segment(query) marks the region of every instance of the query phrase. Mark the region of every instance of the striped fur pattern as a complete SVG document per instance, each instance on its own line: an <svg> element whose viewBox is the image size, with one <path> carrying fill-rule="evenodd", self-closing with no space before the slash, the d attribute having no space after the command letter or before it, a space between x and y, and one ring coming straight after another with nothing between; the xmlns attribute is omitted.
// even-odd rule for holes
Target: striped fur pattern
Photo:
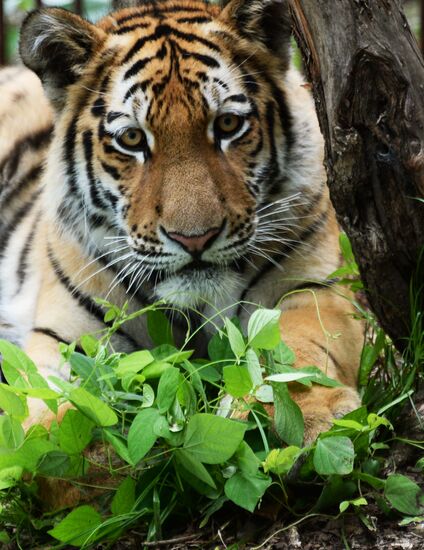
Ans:
<svg viewBox="0 0 424 550"><path fill-rule="evenodd" d="M354 407L358 401L354 390L361 338L360 331L351 319L349 302L317 284L339 266L337 226L325 183L322 140L310 94L290 64L287 2L275 0L231 0L220 6L199 0L150 0L113 12L95 25L59 8L32 11L24 23L21 36L21 57L29 69L11 68L0 71L0 231L0 314L4 333L19 339L45 374L68 376L66 364L59 373L56 341L72 341L82 334L104 328L102 311L93 298L100 296L120 305L129 299L132 310L161 299L178 308L195 308L206 316L226 307L226 315L238 314L245 322L250 310L247 301L272 308L285 293L315 285L315 295L310 292L296 293L283 302L282 328L284 339L296 349L300 364L318 364L350 386L341 390L318 389L298 396L306 413L309 438L327 425L330 418ZM145 323L140 319L117 332L114 343L122 352L149 344ZM332 333L342 334L336 340L326 337L316 311L315 296L319 302L322 324ZM175 325L183 334L186 327L176 314ZM245 304L228 309L228 305L241 301ZM32 421L42 413L34 409Z"/></svg>

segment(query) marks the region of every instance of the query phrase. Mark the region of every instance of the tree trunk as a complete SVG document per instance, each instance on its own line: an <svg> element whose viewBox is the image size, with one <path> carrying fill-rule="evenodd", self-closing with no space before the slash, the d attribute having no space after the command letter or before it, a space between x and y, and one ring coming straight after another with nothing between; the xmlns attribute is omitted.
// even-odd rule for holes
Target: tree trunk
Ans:
<svg viewBox="0 0 424 550"><path fill-rule="evenodd" d="M290 0L296 36L312 83L321 127L326 143L326 162L331 196L339 221L351 240L371 306L386 331L395 341L400 350L403 346L411 324L410 283L417 266L419 254L424 245L424 202L417 200L424 197L424 61L401 8L400 0Z"/></svg>

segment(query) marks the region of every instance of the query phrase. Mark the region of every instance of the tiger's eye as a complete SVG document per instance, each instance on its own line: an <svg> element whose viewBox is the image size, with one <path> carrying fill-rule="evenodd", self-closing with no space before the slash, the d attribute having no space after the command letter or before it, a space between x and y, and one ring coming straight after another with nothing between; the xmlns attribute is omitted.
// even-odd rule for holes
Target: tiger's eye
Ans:
<svg viewBox="0 0 424 550"><path fill-rule="evenodd" d="M218 116L215 122L215 128L217 133L222 137L228 137L235 134L241 127L243 123L243 118L237 115L230 113Z"/></svg>
<svg viewBox="0 0 424 550"><path fill-rule="evenodd" d="M129 128L122 133L117 140L121 147L134 151L139 151L144 149L146 145L145 133L141 130L136 128Z"/></svg>

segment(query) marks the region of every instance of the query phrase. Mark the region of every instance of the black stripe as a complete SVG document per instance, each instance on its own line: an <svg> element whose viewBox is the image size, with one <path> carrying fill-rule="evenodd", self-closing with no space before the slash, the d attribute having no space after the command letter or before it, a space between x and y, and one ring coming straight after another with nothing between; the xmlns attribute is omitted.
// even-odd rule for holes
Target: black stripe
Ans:
<svg viewBox="0 0 424 550"><path fill-rule="evenodd" d="M101 210L105 209L105 205L102 199L99 190L97 186L97 182L94 176L93 163L93 147L92 138L93 134L91 130L88 130L84 132L82 137L84 153L86 162L86 166L87 176L89 181L90 191L90 195L92 203L95 207Z"/></svg>
<svg viewBox="0 0 424 550"><path fill-rule="evenodd" d="M200 24L209 23L213 20L209 17L205 16L193 16L191 17L182 17L177 19L178 24L179 23L189 23Z"/></svg>
<svg viewBox="0 0 424 550"><path fill-rule="evenodd" d="M146 7L146 9L138 11L129 15L116 19L116 22L120 25L136 18L155 15L156 17L161 14L182 12L193 13L204 13L202 9L193 7L181 6L177 6L158 8L157 4L155 7Z"/></svg>
<svg viewBox="0 0 424 550"><path fill-rule="evenodd" d="M0 205L2 208L5 203L9 205L12 200L16 197L32 182L33 182L41 176L43 169L43 165L39 164L31 168L21 179L14 187L5 187L3 193L0 192Z"/></svg>
<svg viewBox="0 0 424 550"><path fill-rule="evenodd" d="M0 248L0 262L3 258L6 250L10 240L15 230L25 219L31 211L34 205L36 200L40 193L38 188L31 196L29 200L20 207L15 213L10 223L6 227L2 227L1 231ZM1 294L1 283L0 285L0 296Z"/></svg>
<svg viewBox="0 0 424 550"><path fill-rule="evenodd" d="M41 215L42 214L38 213L35 219L32 227L25 241L24 245L21 250L19 258L17 272L18 286L14 296L17 296L21 289L25 281L28 265L28 254L32 246L34 239L37 227L40 220Z"/></svg>
<svg viewBox="0 0 424 550"><path fill-rule="evenodd" d="M17 169L22 155L27 151L37 151L50 143L53 127L50 126L35 133L25 137L13 145L13 152L9 153L0 165L0 174L2 174L4 179L9 179L13 176ZM3 172L7 167L7 175Z"/></svg>
<svg viewBox="0 0 424 550"><path fill-rule="evenodd" d="M126 80L134 76L140 71L144 68L145 68L148 63L155 59L155 56L145 58L141 59L136 62L128 69L124 75L124 80Z"/></svg>
<svg viewBox="0 0 424 550"><path fill-rule="evenodd" d="M125 118L130 118L128 114L121 112L112 111L108 113L106 119L109 124L116 120L116 119L124 117Z"/></svg>
<svg viewBox="0 0 424 550"><path fill-rule="evenodd" d="M243 94L236 94L238 95L233 95L226 99L225 102L229 102L231 101L235 102L244 103L248 102L248 97Z"/></svg>
<svg viewBox="0 0 424 550"><path fill-rule="evenodd" d="M145 92L148 86L152 83L152 79L148 79L140 83L136 83L132 85L126 93L124 97L124 103L133 95L140 89L144 92Z"/></svg>
<svg viewBox="0 0 424 550"><path fill-rule="evenodd" d="M2 228L2 232L0 242L0 260L3 256L3 254L7 247L14 230L22 223L31 210L34 204L36 199L40 193L40 191L38 188L31 196L15 213L11 221L7 226Z"/></svg>
<svg viewBox="0 0 424 550"><path fill-rule="evenodd" d="M184 58L193 58L207 66L213 68L219 68L220 66L219 62L214 58L208 55L202 54L197 54L199 53L189 51L183 48L176 43L175 44L176 48L183 57Z"/></svg>
<svg viewBox="0 0 424 550"><path fill-rule="evenodd" d="M103 161L101 161L101 164L103 168L112 178L116 180L120 180L120 174L116 167L113 166Z"/></svg>
<svg viewBox="0 0 424 550"><path fill-rule="evenodd" d="M104 313L101 307L99 306L88 296L79 291L71 282L68 276L63 271L50 246L48 246L48 257L55 274L59 281L77 302L82 307L91 315L95 317L101 324L111 326L113 323L104 321ZM121 328L119 328L117 332L121 335L126 338L129 343L136 348L138 345L136 341Z"/></svg>
<svg viewBox="0 0 424 550"><path fill-rule="evenodd" d="M174 36L190 43L200 43L217 52L221 52L219 46L208 40L197 36L191 33L185 33L167 25L158 25L154 32L146 36L139 38L132 47L124 58L122 64L126 63L148 43L164 37ZM216 65L207 65L210 66L220 66L214 59ZM208 58L210 56L199 56Z"/></svg>
<svg viewBox="0 0 424 550"><path fill-rule="evenodd" d="M141 23L137 23L130 25L121 27L113 32L113 34L118 35L122 35L128 33L129 33L135 30L144 29L148 28L151 24L149 23L143 23L139 22Z"/></svg>

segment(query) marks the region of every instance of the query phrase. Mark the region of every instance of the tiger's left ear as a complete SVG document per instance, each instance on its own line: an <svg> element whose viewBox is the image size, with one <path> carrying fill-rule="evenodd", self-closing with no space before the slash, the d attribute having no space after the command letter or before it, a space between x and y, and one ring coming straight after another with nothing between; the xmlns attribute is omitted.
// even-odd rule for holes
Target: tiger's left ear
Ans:
<svg viewBox="0 0 424 550"><path fill-rule="evenodd" d="M20 47L20 55L25 65L36 73L42 81L47 95L57 109L61 108L65 101L67 87L80 77L85 66L89 61L106 36L102 30L80 17L63 9L57 8L43 8L29 13L21 26Z"/></svg>
<svg viewBox="0 0 424 550"><path fill-rule="evenodd" d="M223 9L219 18L228 22L237 29L238 33L252 41L259 42L278 56L280 57L284 65L288 65L290 48L291 23L288 0L222 0Z"/></svg>

